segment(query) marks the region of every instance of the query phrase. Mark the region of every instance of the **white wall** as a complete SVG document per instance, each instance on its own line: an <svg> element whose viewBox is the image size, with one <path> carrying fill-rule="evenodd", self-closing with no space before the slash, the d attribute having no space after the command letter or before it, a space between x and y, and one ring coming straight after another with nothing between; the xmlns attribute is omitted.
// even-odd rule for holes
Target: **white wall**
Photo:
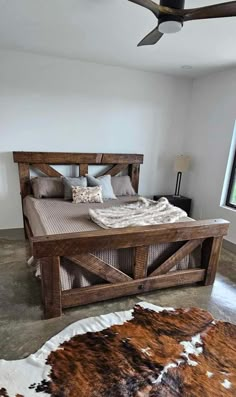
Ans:
<svg viewBox="0 0 236 397"><path fill-rule="evenodd" d="M203 219L221 217L231 222L230 231L227 239L236 243L236 214L235 210L220 207L223 186L232 137L236 118L236 69L225 72L214 73L206 77L200 78L194 81L189 127L186 129L185 146L185 151L189 153L193 158L192 170L185 178L187 189L187 194L194 198L194 209L193 213L194 217Z"/></svg>
<svg viewBox="0 0 236 397"><path fill-rule="evenodd" d="M173 157L183 151L184 127L190 101L192 84L189 80L158 74L154 74L82 62L14 52L0 52L0 228L14 228L22 226L17 166L13 163L11 151L15 150L32 151L58 151L143 153L146 159L141 169L141 179L140 192L144 194L152 194L156 192L173 192L175 180L172 165Z"/></svg>

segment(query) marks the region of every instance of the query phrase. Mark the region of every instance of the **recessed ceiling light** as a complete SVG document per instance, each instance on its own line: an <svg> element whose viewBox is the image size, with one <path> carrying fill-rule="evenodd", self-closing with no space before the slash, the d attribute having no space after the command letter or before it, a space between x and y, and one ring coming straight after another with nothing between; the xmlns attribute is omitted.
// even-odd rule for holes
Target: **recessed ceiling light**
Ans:
<svg viewBox="0 0 236 397"><path fill-rule="evenodd" d="M191 70L193 67L190 65L184 65L180 67L183 69L186 70Z"/></svg>

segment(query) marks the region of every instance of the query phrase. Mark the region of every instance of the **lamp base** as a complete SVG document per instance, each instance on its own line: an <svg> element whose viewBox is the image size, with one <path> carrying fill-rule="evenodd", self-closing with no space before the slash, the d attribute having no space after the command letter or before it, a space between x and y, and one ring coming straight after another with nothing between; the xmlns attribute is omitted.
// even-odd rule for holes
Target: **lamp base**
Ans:
<svg viewBox="0 0 236 397"><path fill-rule="evenodd" d="M180 197L180 188L182 176L182 172L178 172L177 175L176 183L175 192L174 196Z"/></svg>

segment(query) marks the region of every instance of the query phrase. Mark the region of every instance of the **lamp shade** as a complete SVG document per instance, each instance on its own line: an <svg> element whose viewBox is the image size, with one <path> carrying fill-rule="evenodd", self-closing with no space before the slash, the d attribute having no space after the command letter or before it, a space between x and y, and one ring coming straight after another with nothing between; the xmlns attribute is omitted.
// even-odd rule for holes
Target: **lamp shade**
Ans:
<svg viewBox="0 0 236 397"><path fill-rule="evenodd" d="M178 155L180 156L176 156L174 164L174 168L176 172L184 172L188 170L190 166L190 162L191 160L190 156Z"/></svg>

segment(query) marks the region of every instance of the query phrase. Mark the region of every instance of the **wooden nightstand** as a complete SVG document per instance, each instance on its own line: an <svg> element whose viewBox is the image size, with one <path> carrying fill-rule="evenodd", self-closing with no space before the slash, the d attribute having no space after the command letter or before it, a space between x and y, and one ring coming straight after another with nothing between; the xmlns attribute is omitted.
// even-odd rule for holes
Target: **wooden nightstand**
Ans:
<svg viewBox="0 0 236 397"><path fill-rule="evenodd" d="M162 197L166 197L171 204L176 206L182 209L187 212L188 216L190 216L191 210L191 205L192 199L183 196L177 197L179 196L161 194L163 195L155 195L152 199L156 201Z"/></svg>

